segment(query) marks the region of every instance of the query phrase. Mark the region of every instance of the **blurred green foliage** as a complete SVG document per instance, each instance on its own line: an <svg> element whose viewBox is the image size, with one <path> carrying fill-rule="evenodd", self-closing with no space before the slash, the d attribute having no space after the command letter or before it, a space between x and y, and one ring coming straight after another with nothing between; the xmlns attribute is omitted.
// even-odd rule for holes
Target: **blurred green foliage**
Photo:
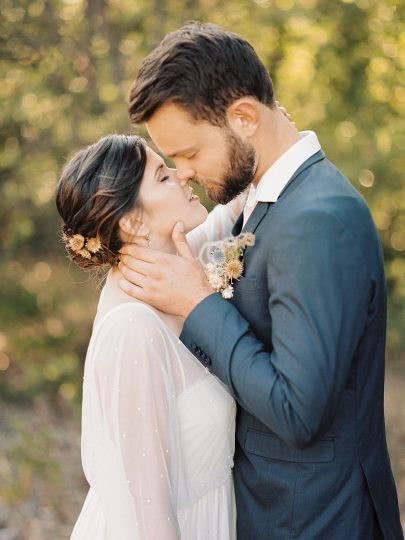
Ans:
<svg viewBox="0 0 405 540"><path fill-rule="evenodd" d="M130 131L126 108L127 92L143 58L166 33L191 18L218 23L248 38L270 70L280 102L288 108L300 129L315 129L328 155L368 200L383 243L390 300L388 350L391 360L403 359L405 316L405 191L404 187L405 111L405 4L395 0L166 0L2 0L0 77L0 142L0 395L3 399L28 401L45 396L52 400L80 403L82 367L98 295L94 281L68 264L58 239L60 223L54 205L55 186L61 166L71 152L109 132Z"/></svg>
<svg viewBox="0 0 405 540"><path fill-rule="evenodd" d="M14 440L10 445L2 459L0 476L2 489L1 501L11 505L20 503L31 496L35 490L35 485L38 480L44 485L58 485L60 474L60 465L51 454L49 450L53 450L53 441L50 429L44 426L40 429L34 429L26 423L14 420L6 427L13 432Z"/></svg>

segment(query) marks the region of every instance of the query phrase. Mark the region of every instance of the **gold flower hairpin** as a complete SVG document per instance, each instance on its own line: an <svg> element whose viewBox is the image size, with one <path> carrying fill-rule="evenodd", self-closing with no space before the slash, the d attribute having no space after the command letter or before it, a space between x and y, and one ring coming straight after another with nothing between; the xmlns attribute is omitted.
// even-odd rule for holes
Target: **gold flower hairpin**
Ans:
<svg viewBox="0 0 405 540"><path fill-rule="evenodd" d="M95 254L101 250L102 246L101 242L98 236L89 238L87 238L80 234L74 234L70 235L65 232L64 239L71 250L86 259L91 259L93 253Z"/></svg>
<svg viewBox="0 0 405 540"><path fill-rule="evenodd" d="M233 285L233 280L239 280L242 275L244 267L242 258L246 247L254 246L255 242L255 236L251 233L242 233L235 237L230 237L221 242L214 243L208 252L211 260L205 267L205 273L210 284L216 292L221 292L223 298L228 299L232 298L234 290Z"/></svg>

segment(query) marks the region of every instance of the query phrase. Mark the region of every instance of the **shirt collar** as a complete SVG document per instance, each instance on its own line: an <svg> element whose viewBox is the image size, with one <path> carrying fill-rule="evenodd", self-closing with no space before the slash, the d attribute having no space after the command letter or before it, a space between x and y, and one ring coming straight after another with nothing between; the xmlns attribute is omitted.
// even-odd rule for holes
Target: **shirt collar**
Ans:
<svg viewBox="0 0 405 540"><path fill-rule="evenodd" d="M302 138L293 145L275 161L267 171L262 176L256 188L251 184L246 205L250 206L258 202L276 202L281 192L297 170L304 162L321 149L320 144L316 135L313 131L304 131L299 133Z"/></svg>

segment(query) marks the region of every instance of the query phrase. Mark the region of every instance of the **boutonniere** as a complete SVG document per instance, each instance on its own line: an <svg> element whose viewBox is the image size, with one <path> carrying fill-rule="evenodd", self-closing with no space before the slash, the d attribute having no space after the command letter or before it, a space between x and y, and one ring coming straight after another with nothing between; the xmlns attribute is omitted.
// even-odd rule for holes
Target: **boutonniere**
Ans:
<svg viewBox="0 0 405 540"><path fill-rule="evenodd" d="M244 268L243 263L243 257L246 247L254 246L255 242L255 236L251 233L242 233L235 237L230 237L220 242L216 242L210 246L209 253L210 262L205 266L205 273L210 284L216 292L221 292L223 298L228 299L233 298L233 281L240 279Z"/></svg>

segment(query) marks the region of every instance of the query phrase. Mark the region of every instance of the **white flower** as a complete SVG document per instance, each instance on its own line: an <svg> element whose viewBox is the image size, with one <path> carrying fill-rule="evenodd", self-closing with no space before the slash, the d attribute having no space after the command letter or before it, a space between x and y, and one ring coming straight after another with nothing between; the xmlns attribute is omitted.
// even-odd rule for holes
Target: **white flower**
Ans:
<svg viewBox="0 0 405 540"><path fill-rule="evenodd" d="M222 277L217 275L218 274L211 274L208 276L208 280L210 284L213 288L218 290L219 289L224 286L224 281Z"/></svg>
<svg viewBox="0 0 405 540"><path fill-rule="evenodd" d="M228 285L222 292L222 297L225 299L229 299L233 297L233 287L230 285Z"/></svg>
<svg viewBox="0 0 405 540"><path fill-rule="evenodd" d="M225 276L225 270L223 265L216 265L213 273L218 276Z"/></svg>

